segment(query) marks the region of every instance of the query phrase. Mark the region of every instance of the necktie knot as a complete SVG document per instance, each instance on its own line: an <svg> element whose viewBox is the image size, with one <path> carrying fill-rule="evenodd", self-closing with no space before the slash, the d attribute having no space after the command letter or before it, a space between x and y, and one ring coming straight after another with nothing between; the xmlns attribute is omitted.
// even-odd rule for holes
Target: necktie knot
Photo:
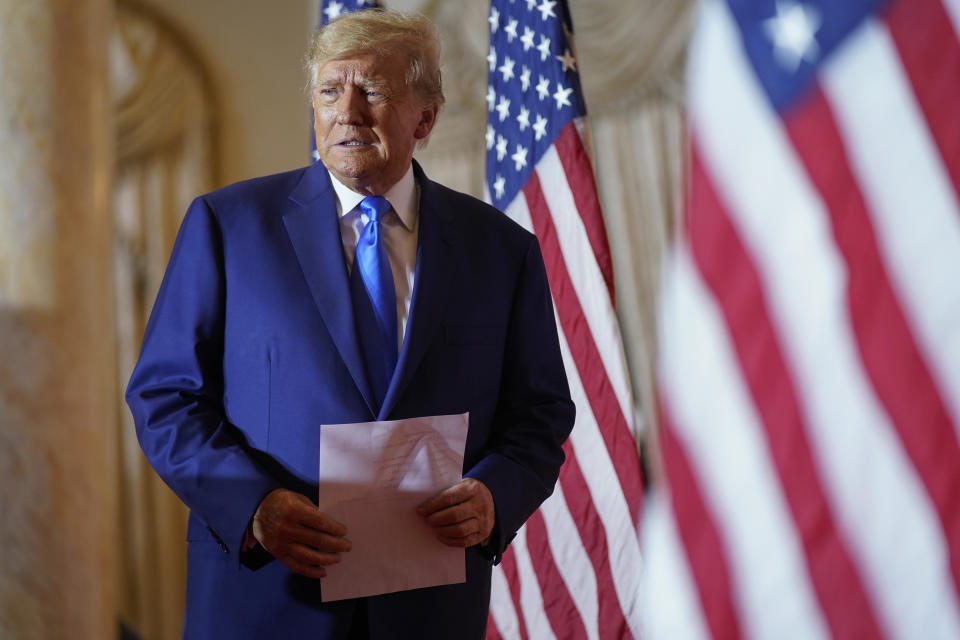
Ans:
<svg viewBox="0 0 960 640"><path fill-rule="evenodd" d="M361 201L359 206L364 213L374 222L380 222L384 216L391 210L391 205L384 196L368 196Z"/></svg>

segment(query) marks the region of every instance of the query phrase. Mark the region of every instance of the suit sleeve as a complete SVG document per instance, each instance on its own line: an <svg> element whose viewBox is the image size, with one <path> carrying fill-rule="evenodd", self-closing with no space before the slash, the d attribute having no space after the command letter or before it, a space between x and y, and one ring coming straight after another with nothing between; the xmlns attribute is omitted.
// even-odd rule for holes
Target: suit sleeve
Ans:
<svg viewBox="0 0 960 640"><path fill-rule="evenodd" d="M223 345L226 286L222 235L216 216L206 201L197 198L186 213L145 333L141 354L127 387L126 399L134 417L139 443L152 466L195 515L200 517L230 554L239 556L245 529L262 498L281 484L257 458L240 431L227 420L223 406Z"/></svg>
<svg viewBox="0 0 960 640"><path fill-rule="evenodd" d="M464 475L482 481L490 490L495 501L496 523L490 542L482 550L496 563L518 529L552 492L565 457L562 447L574 424L575 408L571 400L559 345L553 305L542 257L536 237L531 237L515 289L506 339L500 392L488 446L489 453Z"/></svg>

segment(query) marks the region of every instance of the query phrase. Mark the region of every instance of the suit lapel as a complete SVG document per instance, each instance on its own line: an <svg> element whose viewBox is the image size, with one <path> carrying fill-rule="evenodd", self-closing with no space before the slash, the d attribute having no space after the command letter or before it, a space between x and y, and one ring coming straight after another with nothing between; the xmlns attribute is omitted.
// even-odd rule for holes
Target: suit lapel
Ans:
<svg viewBox="0 0 960 640"><path fill-rule="evenodd" d="M437 185L427 179L418 164L414 161L414 168L420 189L418 253L412 302L404 339L395 373L386 394L378 419L386 419L410 383L426 351L437 335L443 320L442 306L452 282L450 264L457 234L448 218L449 214Z"/></svg>
<svg viewBox="0 0 960 640"><path fill-rule="evenodd" d="M297 205L283 215L283 221L297 258L314 300L333 341L372 414L376 415L376 402L366 376L355 328L351 299L334 194L323 164L316 163L306 169L300 182L289 197Z"/></svg>

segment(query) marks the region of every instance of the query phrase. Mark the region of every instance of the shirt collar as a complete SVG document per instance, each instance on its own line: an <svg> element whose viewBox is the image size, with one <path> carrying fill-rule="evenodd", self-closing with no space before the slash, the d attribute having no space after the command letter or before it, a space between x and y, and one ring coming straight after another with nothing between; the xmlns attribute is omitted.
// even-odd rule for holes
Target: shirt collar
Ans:
<svg viewBox="0 0 960 640"><path fill-rule="evenodd" d="M408 231L415 228L418 210L418 194L412 164L401 179L383 194L396 212L399 218ZM356 208L365 196L352 190L342 183L328 171L335 194L340 216L344 216Z"/></svg>

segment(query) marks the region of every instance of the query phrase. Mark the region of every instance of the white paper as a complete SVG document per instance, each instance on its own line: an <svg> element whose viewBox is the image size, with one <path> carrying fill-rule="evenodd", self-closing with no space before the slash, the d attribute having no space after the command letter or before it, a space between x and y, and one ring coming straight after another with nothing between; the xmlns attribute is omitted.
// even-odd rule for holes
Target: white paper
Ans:
<svg viewBox="0 0 960 640"><path fill-rule="evenodd" d="M319 508L347 527L353 550L341 554L341 562L326 567L327 575L322 580L322 598L324 602L465 581L465 549L446 546L437 540L434 531L414 509L425 499L457 483L461 478L468 423L468 413L458 415L434 416L401 420L321 426L319 461Z"/></svg>

